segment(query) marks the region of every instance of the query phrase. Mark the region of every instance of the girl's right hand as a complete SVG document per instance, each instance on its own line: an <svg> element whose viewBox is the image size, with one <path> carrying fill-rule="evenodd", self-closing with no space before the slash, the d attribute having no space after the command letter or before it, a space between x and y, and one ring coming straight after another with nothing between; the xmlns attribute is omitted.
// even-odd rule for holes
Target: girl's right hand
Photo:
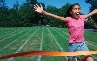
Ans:
<svg viewBox="0 0 97 61"><path fill-rule="evenodd" d="M36 4L35 6L34 4L34 11L35 11L42 14L43 12L43 8L41 4L40 5L40 6Z"/></svg>

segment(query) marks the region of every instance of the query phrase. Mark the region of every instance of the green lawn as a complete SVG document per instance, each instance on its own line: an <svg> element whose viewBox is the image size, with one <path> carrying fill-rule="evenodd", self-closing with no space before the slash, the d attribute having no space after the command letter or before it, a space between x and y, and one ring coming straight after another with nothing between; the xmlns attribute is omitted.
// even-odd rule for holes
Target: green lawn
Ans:
<svg viewBox="0 0 97 61"><path fill-rule="evenodd" d="M12 54L18 52L25 52L34 50L35 51L43 50L44 51L67 51L68 40L69 36L68 31L66 28L48 27L16 27L12 28L0 28L0 56L6 55L8 54ZM23 57L9 58L1 60L0 61L61 61L59 60L63 61L67 61L66 57L58 57L42 56L33 56L29 57ZM85 41L86 41L88 46L90 50L97 50L96 47L97 49L97 32L90 31L86 30L88 31L85 31ZM97 57L97 55L92 55L96 57Z"/></svg>

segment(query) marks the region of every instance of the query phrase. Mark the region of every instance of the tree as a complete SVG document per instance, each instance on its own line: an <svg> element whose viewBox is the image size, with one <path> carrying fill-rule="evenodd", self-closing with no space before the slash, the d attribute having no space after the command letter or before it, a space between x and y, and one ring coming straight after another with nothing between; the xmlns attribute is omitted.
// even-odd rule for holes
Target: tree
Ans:
<svg viewBox="0 0 97 61"><path fill-rule="evenodd" d="M54 6L48 5L46 9L46 11L52 13L52 14L56 14L56 15L64 17L64 15L65 15L67 10L70 6L72 4L69 3L67 3L60 8L58 8ZM63 27L64 27L64 23L59 20L59 21L50 17L45 16L44 19L45 24L52 26Z"/></svg>
<svg viewBox="0 0 97 61"><path fill-rule="evenodd" d="M34 4L38 3L37 0L26 0L27 3Z"/></svg>
<svg viewBox="0 0 97 61"><path fill-rule="evenodd" d="M58 21L55 21L57 20L47 16L42 16L44 17L43 22L45 25L56 26L58 26ZM54 6L48 5L46 9L45 8L46 11L51 13L54 14L58 15L59 9Z"/></svg>
<svg viewBox="0 0 97 61"><path fill-rule="evenodd" d="M4 7L5 5L5 0L0 0L0 10L1 12Z"/></svg>
<svg viewBox="0 0 97 61"><path fill-rule="evenodd" d="M1 1L3 8L5 5L5 0L0 0L0 3Z"/></svg>
<svg viewBox="0 0 97 61"><path fill-rule="evenodd" d="M34 12L33 8L34 4L38 3L36 4L42 4L44 8L42 9L46 10L46 11L51 13L54 14L61 16L64 16L66 11L70 4L68 3L65 5L61 7L63 8L58 8L54 6L48 5L46 8L44 3L37 2L37 0L26 0L26 2L25 2L20 5L17 0L16 3L13 4L13 8L9 8L3 4L5 4L4 1L6 0L0 0L1 4L2 2L2 8L4 6L3 10L0 12L0 26L5 27L27 27L25 26L29 27L27 26L33 26L33 24L36 25L47 25L61 27L59 26L63 27L64 26L63 22L57 20L47 16L45 16L41 14Z"/></svg>
<svg viewBox="0 0 97 61"><path fill-rule="evenodd" d="M7 23L7 18L9 14L9 12L8 7L4 7L2 11L0 13L0 26L8 26L6 25Z"/></svg>
<svg viewBox="0 0 97 61"><path fill-rule="evenodd" d="M71 5L71 4L67 2L67 3L60 8L59 14L62 16L64 16L65 15L67 10Z"/></svg>
<svg viewBox="0 0 97 61"><path fill-rule="evenodd" d="M65 15L67 10L71 5L71 4L67 2L67 3L60 8L59 9L59 15L64 17L64 15ZM64 27L64 22L59 22L60 25L58 26Z"/></svg>
<svg viewBox="0 0 97 61"><path fill-rule="evenodd" d="M85 2L91 4L90 11L90 12L94 10L95 9L97 9L97 0L85 0ZM97 14L96 14L91 17L97 24Z"/></svg>
<svg viewBox="0 0 97 61"><path fill-rule="evenodd" d="M19 2L17 0L15 4L14 2L13 8L17 10L19 9Z"/></svg>

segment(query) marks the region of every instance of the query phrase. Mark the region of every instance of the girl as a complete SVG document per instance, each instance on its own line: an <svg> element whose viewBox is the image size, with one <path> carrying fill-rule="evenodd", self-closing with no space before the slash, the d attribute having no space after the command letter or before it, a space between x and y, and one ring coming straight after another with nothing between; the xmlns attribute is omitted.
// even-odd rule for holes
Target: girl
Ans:
<svg viewBox="0 0 97 61"><path fill-rule="evenodd" d="M41 4L40 5L40 6L36 4L35 6L34 4L34 11L35 11L42 14L49 16L58 20L65 22L65 24L66 24L70 34L68 48L68 52L84 51L88 51L89 50L86 45L84 41L84 23L85 19L86 19L91 16L97 13L97 9L96 9L87 15L81 15L81 9L79 4L77 3L72 5L71 5L69 9L68 9L66 13L65 18L63 17L58 16L47 12L43 10L43 8ZM87 61L94 61L91 55L86 55L88 56L84 56L84 60ZM73 61L74 56L73 58L73 56L69 56L68 59L68 61Z"/></svg>

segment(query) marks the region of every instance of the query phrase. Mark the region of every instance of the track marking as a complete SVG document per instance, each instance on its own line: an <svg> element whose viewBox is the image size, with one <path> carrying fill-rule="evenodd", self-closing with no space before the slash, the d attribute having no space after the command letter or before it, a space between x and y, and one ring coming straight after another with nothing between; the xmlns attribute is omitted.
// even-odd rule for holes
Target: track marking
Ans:
<svg viewBox="0 0 97 61"><path fill-rule="evenodd" d="M39 29L35 31L27 41L14 53L18 53L24 46L24 45L28 44L27 43L31 38L32 36L33 38L33 36ZM11 61L13 58L14 57L10 58L6 61Z"/></svg>
<svg viewBox="0 0 97 61"><path fill-rule="evenodd" d="M2 41L6 39L10 38L21 33L25 31L28 31L26 30L22 31L18 33L14 34L13 35L8 37L1 40L0 41Z"/></svg>
<svg viewBox="0 0 97 61"><path fill-rule="evenodd" d="M1 49L0 50L0 51L6 48L11 45L11 44L15 42L26 35L30 32L32 31L32 30L28 32L24 35L12 42L7 45Z"/></svg>
<svg viewBox="0 0 97 61"><path fill-rule="evenodd" d="M63 48L60 46L56 39L52 34L48 28L47 28L51 35L54 39L59 48L62 52L64 52ZM64 57L67 59L68 59L68 57Z"/></svg>
<svg viewBox="0 0 97 61"><path fill-rule="evenodd" d="M43 37L44 28L43 27L42 33L42 37L40 45L40 51L42 51L42 49ZM37 61L41 61L41 55L39 55Z"/></svg>

